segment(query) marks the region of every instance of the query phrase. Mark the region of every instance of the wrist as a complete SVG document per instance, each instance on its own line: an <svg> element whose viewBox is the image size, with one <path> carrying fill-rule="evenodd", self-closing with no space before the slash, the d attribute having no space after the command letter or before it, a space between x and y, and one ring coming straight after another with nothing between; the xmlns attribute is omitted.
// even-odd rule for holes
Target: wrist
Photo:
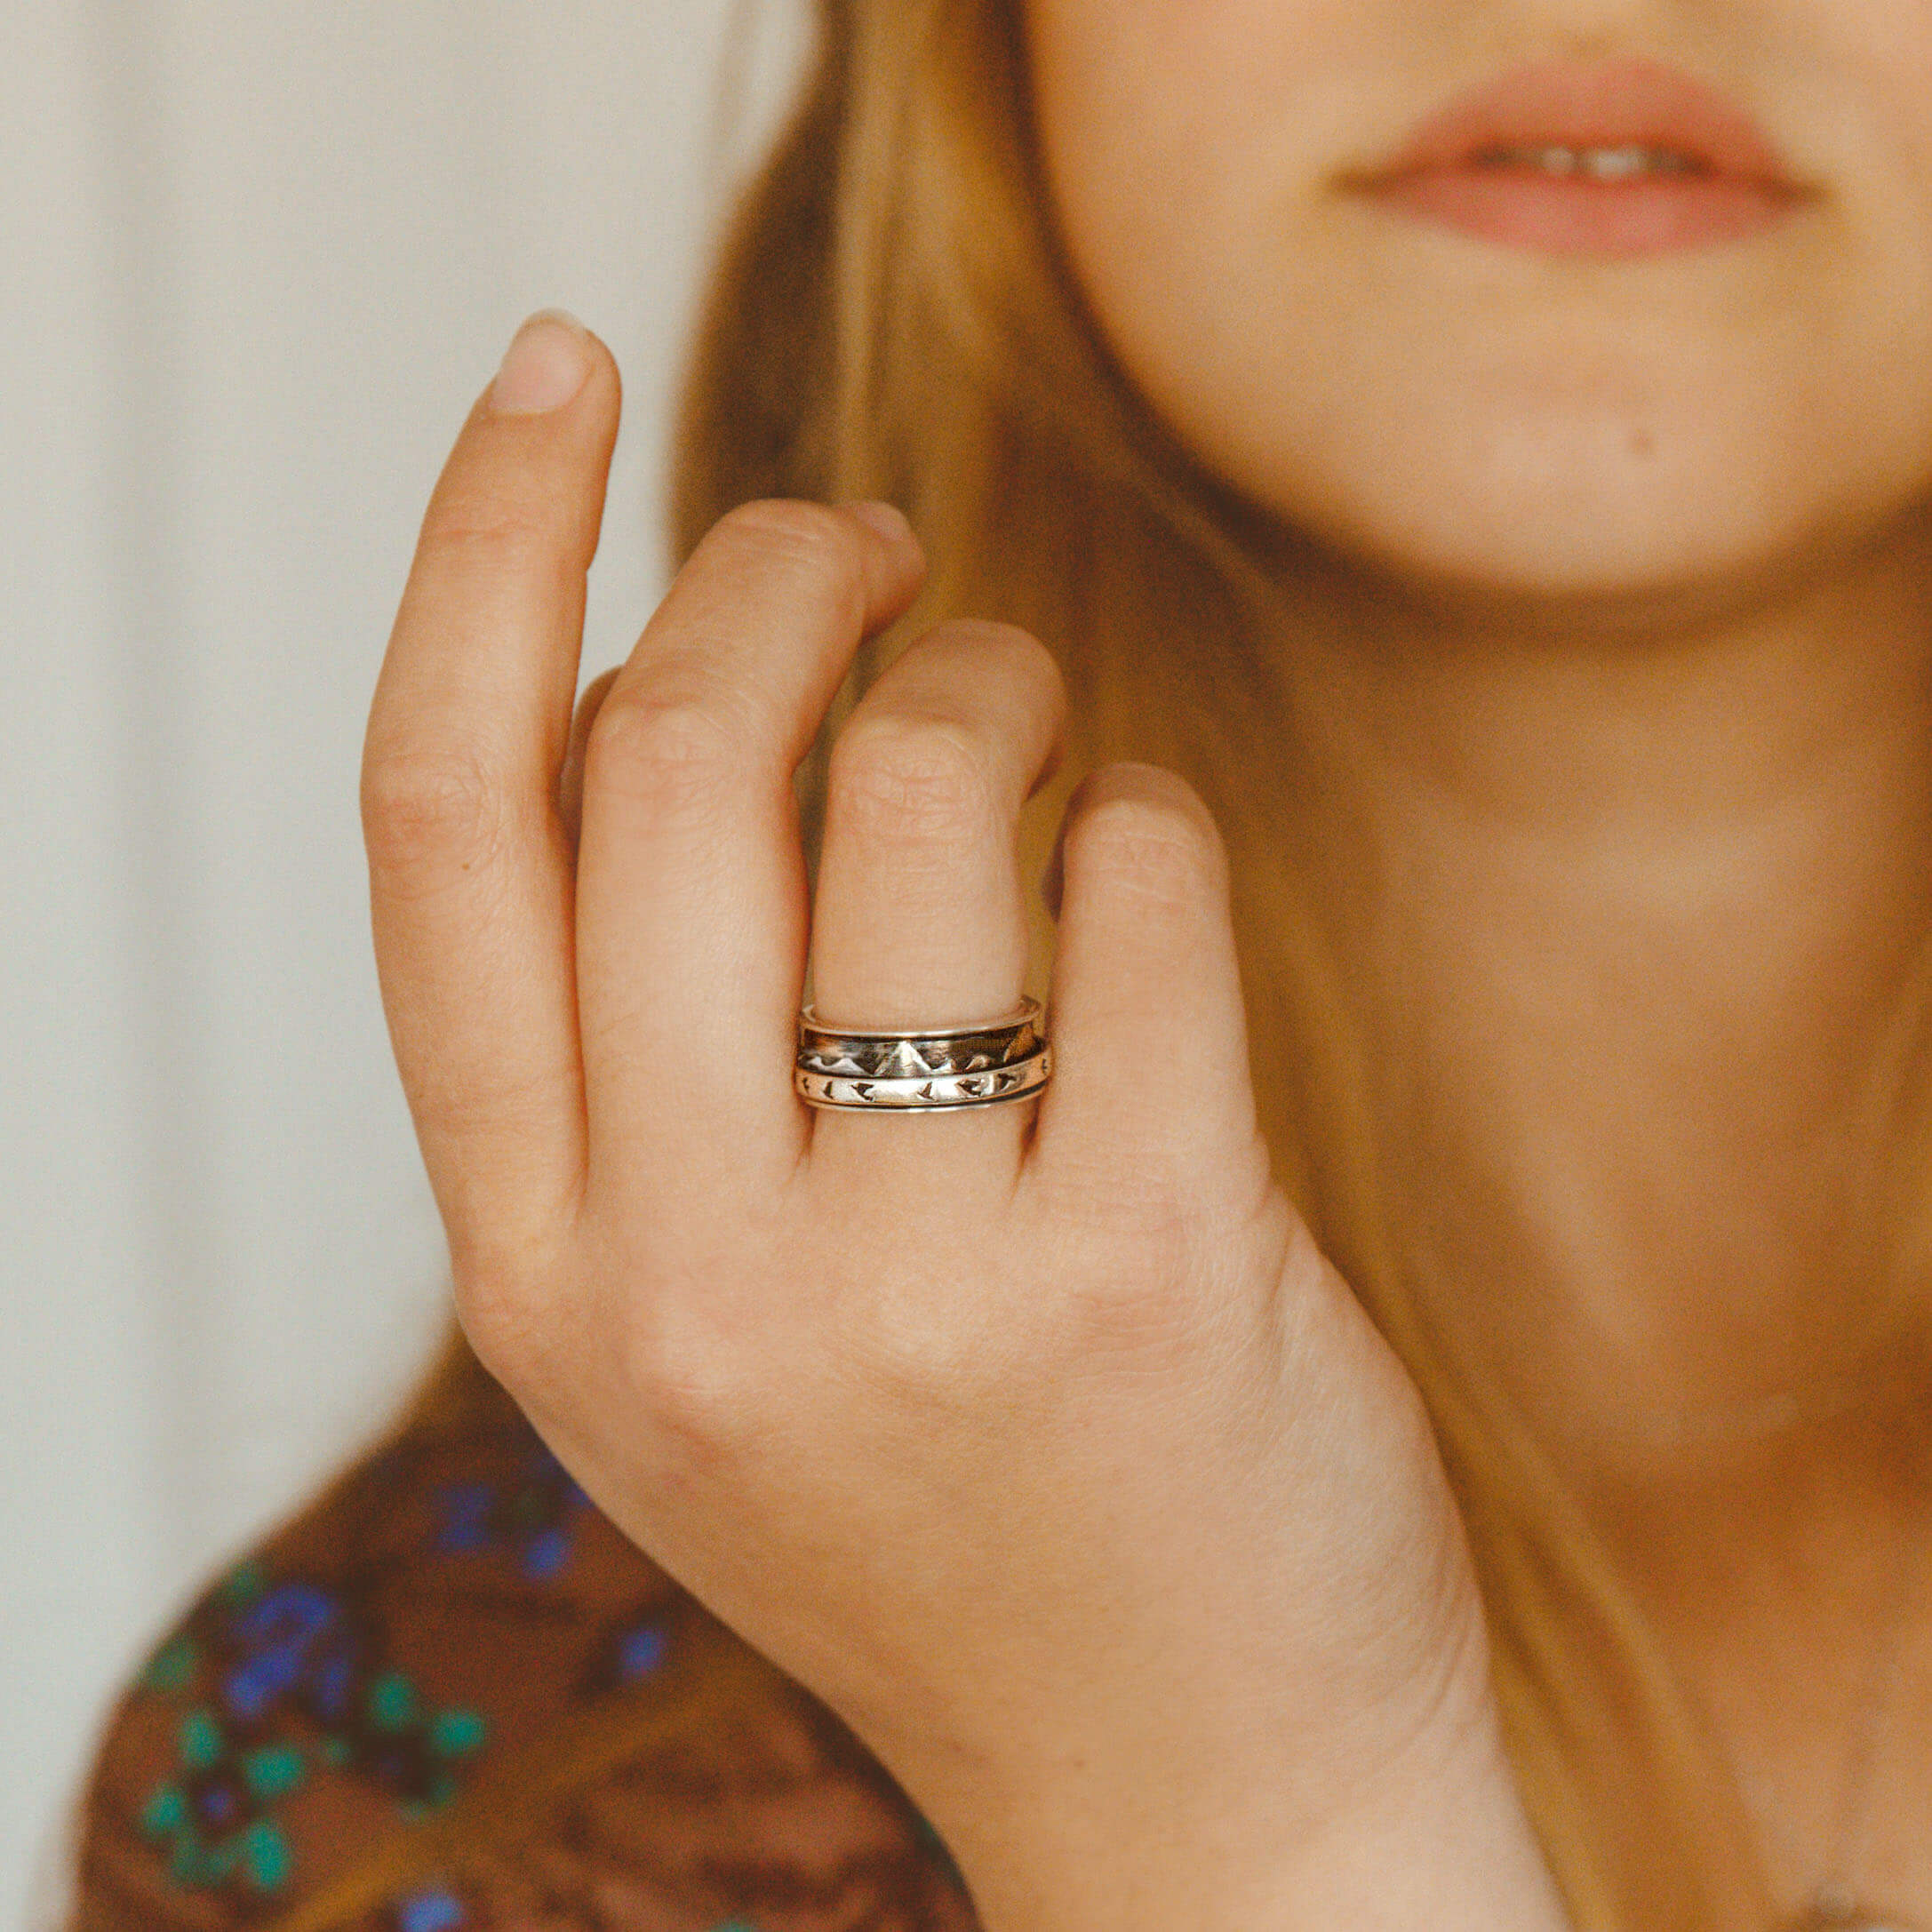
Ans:
<svg viewBox="0 0 1932 1932"><path fill-rule="evenodd" d="M1492 1715L1452 1752L1418 1760L1379 1790L1371 1801L1338 1815L1296 1849L1258 1922L1289 1932L1345 1925L1367 1932L1564 1932L1569 1922Z"/></svg>
<svg viewBox="0 0 1932 1932"><path fill-rule="evenodd" d="M1132 1793L1106 1792L1082 1763L1069 1760L1051 1796L1020 1803L971 1804L946 1837L969 1881L985 1932L1330 1932L1337 1925L1377 1932L1563 1932L1569 1923L1527 1812L1489 1708L1454 1736L1423 1738L1345 1805L1310 1806L1303 1780L1255 1783L1241 1803L1201 1804L1202 1782L1225 1793L1225 1777L1193 1778L1186 1768L1141 1781Z"/></svg>

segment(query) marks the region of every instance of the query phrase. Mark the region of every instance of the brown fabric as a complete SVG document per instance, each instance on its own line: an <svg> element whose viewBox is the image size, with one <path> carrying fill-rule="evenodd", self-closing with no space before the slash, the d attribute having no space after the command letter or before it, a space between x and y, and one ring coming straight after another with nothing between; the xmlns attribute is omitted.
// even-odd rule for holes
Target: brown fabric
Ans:
<svg viewBox="0 0 1932 1932"><path fill-rule="evenodd" d="M943 1848L880 1767L828 1711L735 1640L596 1513L519 1418L506 1413L457 1432L409 1433L363 1465L256 1555L221 1579L160 1646L114 1713L86 1798L75 1932L352 1928L363 1932L971 1932L974 1916Z"/></svg>

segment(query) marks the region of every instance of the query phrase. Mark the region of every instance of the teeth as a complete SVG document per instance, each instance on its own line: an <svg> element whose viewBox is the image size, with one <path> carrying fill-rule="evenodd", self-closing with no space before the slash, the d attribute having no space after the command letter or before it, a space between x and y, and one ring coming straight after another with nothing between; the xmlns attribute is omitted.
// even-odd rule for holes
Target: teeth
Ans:
<svg viewBox="0 0 1932 1932"><path fill-rule="evenodd" d="M1592 149L1584 156L1585 167L1592 178L1601 180L1618 180L1633 179L1653 171L1649 152L1640 148L1623 148L1611 149Z"/></svg>
<svg viewBox="0 0 1932 1932"><path fill-rule="evenodd" d="M1492 149L1475 157L1481 165L1502 167L1531 168L1558 177L1581 176L1602 182L1621 182L1654 175L1681 176L1698 171L1698 164L1680 152L1629 144L1622 147L1578 148L1567 146Z"/></svg>

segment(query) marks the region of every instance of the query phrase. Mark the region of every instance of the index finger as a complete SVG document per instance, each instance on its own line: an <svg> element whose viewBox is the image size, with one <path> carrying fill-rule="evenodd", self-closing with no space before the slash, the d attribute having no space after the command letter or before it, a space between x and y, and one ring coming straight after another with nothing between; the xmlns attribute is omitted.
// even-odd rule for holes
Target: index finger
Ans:
<svg viewBox="0 0 1932 1932"><path fill-rule="evenodd" d="M524 324L497 381L474 408L435 491L378 685L365 742L362 791L377 960L395 1056L459 1276L542 1242L574 1202L584 1167L583 1084L575 1017L571 866L555 795L578 671L587 570L595 550L620 403L619 372L606 348L570 318L542 315Z"/></svg>

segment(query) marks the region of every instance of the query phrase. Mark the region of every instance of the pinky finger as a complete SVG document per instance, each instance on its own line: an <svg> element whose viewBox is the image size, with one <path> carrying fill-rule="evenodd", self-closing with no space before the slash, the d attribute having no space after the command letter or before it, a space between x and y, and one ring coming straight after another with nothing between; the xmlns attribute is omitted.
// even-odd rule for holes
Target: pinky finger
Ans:
<svg viewBox="0 0 1932 1932"><path fill-rule="evenodd" d="M1130 1200L1145 1180L1228 1169L1256 1153L1257 1131L1243 1000L1230 911L1226 858L1211 815L1179 777L1153 764L1114 763L1090 774L1070 801L1056 858L1060 900L1050 1024L1056 1070L1041 1104L1034 1150L1034 1168L1120 1186Z"/></svg>

